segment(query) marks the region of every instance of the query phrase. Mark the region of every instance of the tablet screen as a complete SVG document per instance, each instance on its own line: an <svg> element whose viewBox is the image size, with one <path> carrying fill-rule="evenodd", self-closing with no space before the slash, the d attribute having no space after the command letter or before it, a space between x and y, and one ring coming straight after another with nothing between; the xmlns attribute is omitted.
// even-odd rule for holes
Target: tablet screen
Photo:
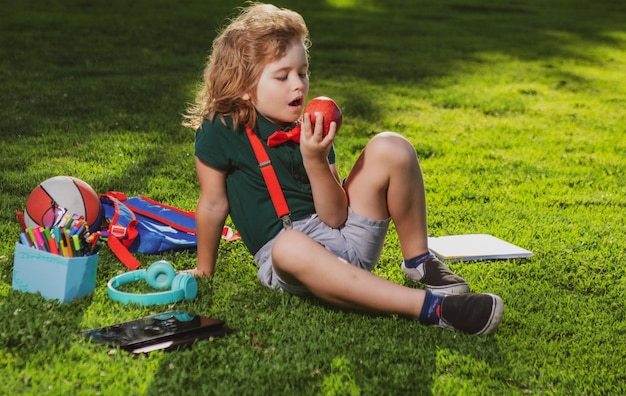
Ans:
<svg viewBox="0 0 626 396"><path fill-rule="evenodd" d="M233 332L224 326L224 321L216 319L178 311L171 311L142 318L85 331L81 333L92 341L98 343L113 346L119 346L126 350L133 351L152 345L163 345L162 349L191 344L196 340L211 337L217 337Z"/></svg>

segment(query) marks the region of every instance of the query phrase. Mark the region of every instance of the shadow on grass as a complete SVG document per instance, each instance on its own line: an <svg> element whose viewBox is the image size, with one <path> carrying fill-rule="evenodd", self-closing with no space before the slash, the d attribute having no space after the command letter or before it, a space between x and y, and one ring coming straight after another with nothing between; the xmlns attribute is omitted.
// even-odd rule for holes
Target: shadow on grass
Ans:
<svg viewBox="0 0 626 396"><path fill-rule="evenodd" d="M95 118L113 124L123 124L126 117L135 118L137 128L143 129L153 119L161 120L170 127L179 125L179 114L193 97L189 89L196 83L216 30L241 2L187 2L184 7L167 1L147 2L103 2L56 4L35 2L9 5L3 13L2 75L4 119L0 124L0 132L5 138L27 130L34 134L62 120L83 122L90 126ZM610 33L624 32L623 15L626 6L621 1L527 1L522 4L504 4L494 1L478 3L463 0L442 2L393 0L386 2L338 2L345 6L333 6L334 0L308 2L282 1L281 5L301 12L309 24L313 45L311 49L312 89L319 82L361 80L366 97L368 84L387 84L423 88L436 83L436 78L465 71L473 64L486 62L484 54L497 54L517 59L545 60L547 69L554 60L586 60L572 49L574 43L605 46L618 44ZM343 93L348 109L353 107L356 115L378 116L359 92ZM581 77L554 75L557 82ZM85 130L84 134L105 132L97 127Z"/></svg>
<svg viewBox="0 0 626 396"><path fill-rule="evenodd" d="M0 336L0 349L14 355L18 360L28 361L30 355L36 355L43 350L53 351L66 350L75 339L76 333L82 319L82 313L87 310L92 300L91 295L80 298L68 303L59 304L57 300L46 300L39 294L26 293L11 290L0 304L0 319L4 325ZM24 382L27 384L27 377Z"/></svg>
<svg viewBox="0 0 626 396"><path fill-rule="evenodd" d="M443 329L427 327L406 319L384 316L373 316L339 310L318 302L260 288L242 288L230 298L227 306L221 307L219 314L236 333L223 339L199 342L187 350L177 351L163 355L148 393L175 393L187 383L185 394L209 393L214 394L437 394L433 387L440 377L446 377L446 366L475 365L494 371L507 370L497 337L468 337ZM472 381L472 369L464 379L459 377L458 381ZM176 368L176 374L172 376L172 368Z"/></svg>
<svg viewBox="0 0 626 396"><path fill-rule="evenodd" d="M34 1L7 5L0 19L2 27L0 82L3 94L0 100L0 136L4 144L0 151L3 185L11 186L13 180L33 181L18 191L8 191L7 199L14 199L16 192L22 200L33 185L44 178L37 168L38 163L60 156L51 149L60 144L73 156L85 163L116 164L116 142L131 139L125 154L132 156L144 140L155 142L152 157L125 166L133 175L131 184L121 170L118 180L105 174L106 179L92 181L103 190L139 191L162 168L172 166L171 155L162 155L170 148L168 138L176 136L176 149L192 148L193 134L190 130L185 140L181 139L180 115L190 101L215 32L241 3L237 1L188 3L183 7L166 1L146 2L99 2L51 3ZM570 60L588 61L573 50L579 42L591 46L617 45L612 33L624 32L623 17L626 6L621 1L527 1L521 4L502 4L498 2L431 1L341 2L344 6L333 6L334 0L305 2L285 1L280 5L301 11L309 26L313 43L311 50L312 90L325 89L340 97L346 120L360 125L354 130L376 132L366 127L384 117L378 87L411 87L418 90L441 84L438 78L466 72L472 65L487 62L484 54L498 54L516 59L544 60L546 71L557 84L584 83L584 77L551 71L551 64ZM48 170L45 177L61 174L77 174L74 163L67 161ZM365 144L365 139L347 148L357 151ZM27 156L12 144L28 147ZM187 174L193 174L193 164L188 163ZM79 147L87 147L86 151L75 152ZM343 92L346 83L352 90Z"/></svg>

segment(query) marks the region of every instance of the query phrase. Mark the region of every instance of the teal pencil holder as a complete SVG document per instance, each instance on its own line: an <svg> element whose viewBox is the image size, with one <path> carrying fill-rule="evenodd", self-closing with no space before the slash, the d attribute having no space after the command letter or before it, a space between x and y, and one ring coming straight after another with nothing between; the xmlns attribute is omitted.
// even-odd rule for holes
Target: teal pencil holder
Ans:
<svg viewBox="0 0 626 396"><path fill-rule="evenodd" d="M60 303L68 302L92 293L95 288L98 260L98 254L79 257L66 257L33 248L16 242L15 250L12 286L15 290L32 293L40 293L45 299L57 299Z"/></svg>

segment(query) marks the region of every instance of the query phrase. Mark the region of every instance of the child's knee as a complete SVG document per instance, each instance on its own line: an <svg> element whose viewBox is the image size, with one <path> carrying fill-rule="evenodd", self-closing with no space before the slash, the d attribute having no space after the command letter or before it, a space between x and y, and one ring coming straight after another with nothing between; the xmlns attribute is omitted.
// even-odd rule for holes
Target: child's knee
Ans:
<svg viewBox="0 0 626 396"><path fill-rule="evenodd" d="M299 239L301 238L300 232L292 230L287 230L279 235L276 239L273 245L271 255L272 253L272 261L275 268L284 271L289 271L290 262L291 263L298 261L293 259L296 258L298 254Z"/></svg>
<svg viewBox="0 0 626 396"><path fill-rule="evenodd" d="M406 138L399 134L394 132L382 132L374 136L368 144L367 149L368 153L378 156L387 163L408 162L416 161L416 154L415 149L411 143Z"/></svg>
<svg viewBox="0 0 626 396"><path fill-rule="evenodd" d="M302 232L291 230L287 230L278 236L272 248L272 263L274 270L281 279L288 284L294 285L303 283L301 279L304 273L307 269L307 261L304 256L307 254L302 251L306 249L306 237Z"/></svg>

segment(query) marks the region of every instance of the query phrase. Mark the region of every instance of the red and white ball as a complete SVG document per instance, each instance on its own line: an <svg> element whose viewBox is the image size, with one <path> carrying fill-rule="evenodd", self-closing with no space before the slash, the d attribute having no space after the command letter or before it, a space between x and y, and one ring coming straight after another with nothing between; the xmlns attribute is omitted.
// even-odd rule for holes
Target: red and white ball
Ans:
<svg viewBox="0 0 626 396"><path fill-rule="evenodd" d="M77 178L69 176L56 176L42 182L32 191L27 200L24 215L24 220L27 227L34 227L41 226L50 228L58 210L64 208L70 216L74 215L83 216L91 232L98 230L103 216L103 211L98 194L94 190L89 184Z"/></svg>

